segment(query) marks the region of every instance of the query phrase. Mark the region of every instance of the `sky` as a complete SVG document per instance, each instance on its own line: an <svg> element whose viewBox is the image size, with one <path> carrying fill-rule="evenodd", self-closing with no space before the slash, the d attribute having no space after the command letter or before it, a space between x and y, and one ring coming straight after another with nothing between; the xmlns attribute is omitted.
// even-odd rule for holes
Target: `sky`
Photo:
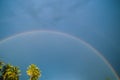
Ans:
<svg viewBox="0 0 120 80"><path fill-rule="evenodd" d="M83 41L75 37L65 34L59 32L45 31L38 31L36 32L30 32L18 35L10 38L0 43L0 46L1 56L4 56L3 59L4 62L19 66L21 73L20 79L23 80L28 78L26 74L26 70L29 64L34 64L38 66L40 68L42 76L41 76L40 80L60 80L58 79L67 80L106 80L106 78L110 78L112 80L119 80L114 71L111 67L101 55L100 53L99 53L93 48Z"/></svg>
<svg viewBox="0 0 120 80"><path fill-rule="evenodd" d="M8 37L21 33L36 30L48 30L62 32L74 36L83 40L89 44L101 53L110 63L119 75L120 77L120 35L119 37L120 31L120 7L120 1L118 0L1 0L0 3L0 40L4 40Z"/></svg>

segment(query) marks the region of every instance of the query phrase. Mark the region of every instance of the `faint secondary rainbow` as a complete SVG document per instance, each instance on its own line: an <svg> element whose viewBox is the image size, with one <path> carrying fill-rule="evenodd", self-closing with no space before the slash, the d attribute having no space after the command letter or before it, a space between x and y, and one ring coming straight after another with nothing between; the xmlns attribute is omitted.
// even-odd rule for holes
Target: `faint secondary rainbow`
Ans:
<svg viewBox="0 0 120 80"><path fill-rule="evenodd" d="M66 33L54 31L48 30L36 30L34 31L30 31L17 34L13 36L12 36L0 41L0 45L1 44L7 41L17 37L20 36L24 36L30 34L43 33L49 33L56 34L60 35L65 36L74 40L76 40L80 42L83 42L81 43L93 50L97 56L98 55L103 61L103 63L104 61L115 75L118 80L120 80L117 74L109 62L105 59L103 55L94 48L92 46L81 39L77 37L70 35Z"/></svg>

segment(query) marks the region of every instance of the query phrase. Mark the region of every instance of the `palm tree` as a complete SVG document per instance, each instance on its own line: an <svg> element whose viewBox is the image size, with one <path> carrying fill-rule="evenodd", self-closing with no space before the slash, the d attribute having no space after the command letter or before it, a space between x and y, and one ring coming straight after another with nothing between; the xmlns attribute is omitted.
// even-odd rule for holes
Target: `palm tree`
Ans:
<svg viewBox="0 0 120 80"><path fill-rule="evenodd" d="M4 62L0 61L0 80L2 80L2 72L3 66L6 64Z"/></svg>
<svg viewBox="0 0 120 80"><path fill-rule="evenodd" d="M108 76L106 79L107 80L111 80Z"/></svg>
<svg viewBox="0 0 120 80"><path fill-rule="evenodd" d="M8 64L4 67L4 71L2 76L3 78L3 80L19 80L20 72L19 68L15 66L13 66L9 64Z"/></svg>
<svg viewBox="0 0 120 80"><path fill-rule="evenodd" d="M1 61L0 62L0 71L1 71L3 66L5 63Z"/></svg>
<svg viewBox="0 0 120 80"><path fill-rule="evenodd" d="M29 77L30 75L30 80L38 80L39 78L40 76L41 78L41 71L40 70L36 65L32 64L30 65L29 66L27 71L26 71L28 75Z"/></svg>

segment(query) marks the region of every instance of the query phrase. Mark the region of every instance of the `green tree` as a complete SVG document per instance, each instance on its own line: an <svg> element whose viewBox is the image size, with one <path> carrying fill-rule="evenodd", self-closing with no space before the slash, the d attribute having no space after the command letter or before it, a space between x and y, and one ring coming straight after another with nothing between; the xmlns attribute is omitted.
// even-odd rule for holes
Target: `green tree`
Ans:
<svg viewBox="0 0 120 80"><path fill-rule="evenodd" d="M4 64L1 60L0 62L0 80L2 80L2 69Z"/></svg>
<svg viewBox="0 0 120 80"><path fill-rule="evenodd" d="M3 66L5 63L1 61L0 62L0 71L1 71Z"/></svg>
<svg viewBox="0 0 120 80"><path fill-rule="evenodd" d="M3 80L19 80L20 72L19 68L17 66L13 66L10 64L6 64L3 69L3 73L2 74Z"/></svg>
<svg viewBox="0 0 120 80"><path fill-rule="evenodd" d="M34 64L33 64L29 65L29 66L26 72L27 72L27 73L30 78L29 80L38 80L39 78L40 76L41 78L41 72L39 68Z"/></svg>
<svg viewBox="0 0 120 80"><path fill-rule="evenodd" d="M107 80L111 80L108 76L106 79Z"/></svg>

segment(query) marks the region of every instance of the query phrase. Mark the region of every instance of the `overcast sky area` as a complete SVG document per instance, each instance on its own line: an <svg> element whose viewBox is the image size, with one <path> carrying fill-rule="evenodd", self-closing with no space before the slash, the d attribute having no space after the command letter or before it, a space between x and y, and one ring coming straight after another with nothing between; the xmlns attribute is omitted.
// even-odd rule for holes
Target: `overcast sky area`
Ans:
<svg viewBox="0 0 120 80"><path fill-rule="evenodd" d="M89 44L97 50L108 60L115 70L119 75L120 77L120 27L120 1L118 0L0 0L0 40L2 40L10 36L12 36L20 33L25 32L36 30L49 30L61 32L66 33L79 38L83 40L87 43Z"/></svg>

